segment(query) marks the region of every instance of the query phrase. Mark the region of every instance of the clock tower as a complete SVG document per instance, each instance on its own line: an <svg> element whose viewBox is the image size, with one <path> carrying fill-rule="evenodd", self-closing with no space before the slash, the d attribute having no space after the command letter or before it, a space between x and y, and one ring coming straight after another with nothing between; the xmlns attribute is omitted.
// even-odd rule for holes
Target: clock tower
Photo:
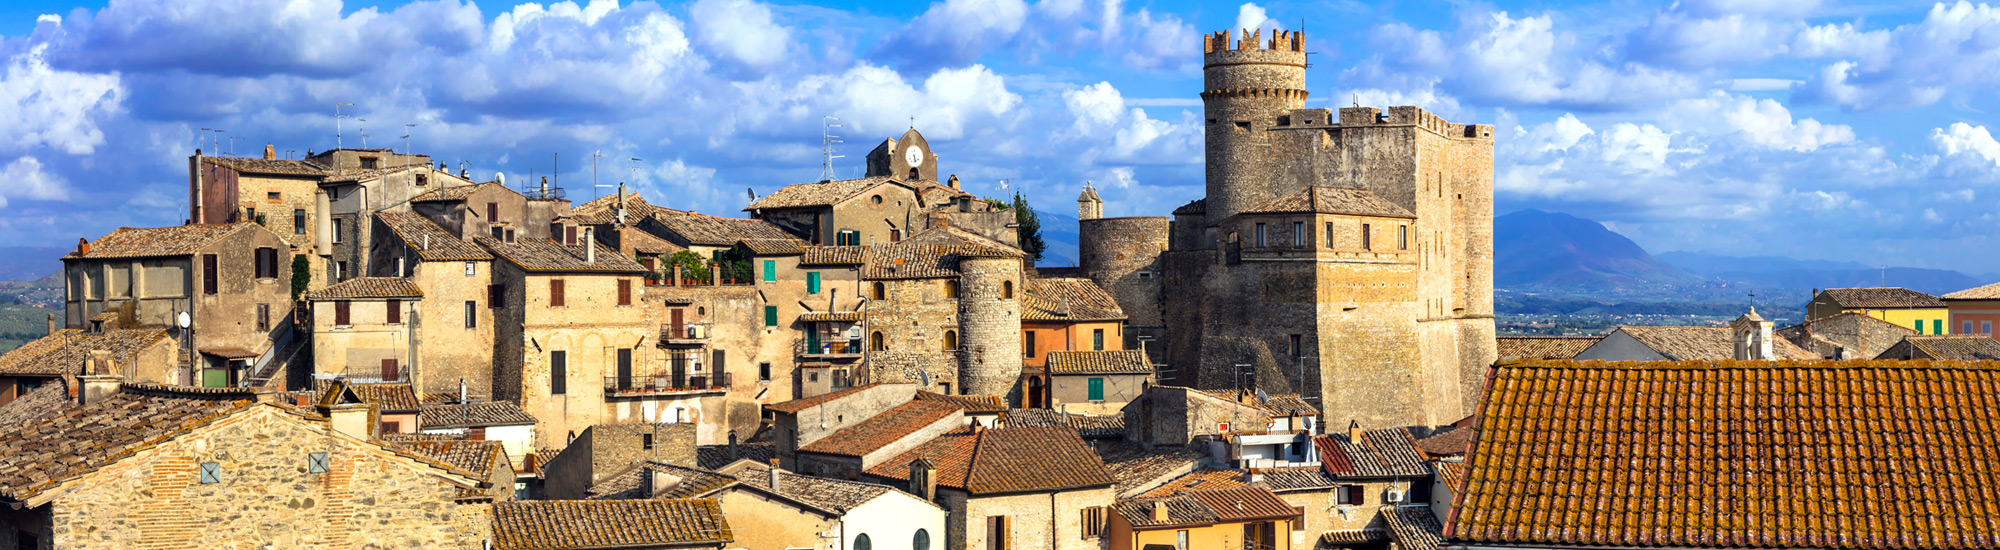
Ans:
<svg viewBox="0 0 2000 550"><path fill-rule="evenodd" d="M899 139L888 139L866 155L867 177L892 177L904 182L923 181L937 182L937 157L921 134L912 128Z"/></svg>

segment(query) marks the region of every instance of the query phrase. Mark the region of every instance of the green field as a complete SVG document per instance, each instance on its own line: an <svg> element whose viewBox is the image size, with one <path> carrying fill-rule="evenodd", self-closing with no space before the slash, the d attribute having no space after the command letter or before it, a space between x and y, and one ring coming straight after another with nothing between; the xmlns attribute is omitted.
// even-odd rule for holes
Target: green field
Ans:
<svg viewBox="0 0 2000 550"><path fill-rule="evenodd" d="M0 352L12 350L25 342L45 336L47 332L47 314L60 312L57 310L28 305L8 303L0 305Z"/></svg>

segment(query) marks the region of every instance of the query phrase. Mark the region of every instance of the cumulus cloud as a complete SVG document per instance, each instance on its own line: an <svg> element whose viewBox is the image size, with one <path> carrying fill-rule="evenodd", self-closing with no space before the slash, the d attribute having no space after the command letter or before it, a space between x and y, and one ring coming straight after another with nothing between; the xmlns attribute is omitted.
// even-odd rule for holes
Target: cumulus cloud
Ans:
<svg viewBox="0 0 2000 550"><path fill-rule="evenodd" d="M1070 139L1080 142L1082 147L1074 150L1086 164L1100 159L1128 163L1186 163L1197 159L1201 143L1200 128L1185 120L1181 124L1151 118L1144 109L1128 107L1120 91L1108 82L1099 83L1063 92L1063 100L1074 119Z"/></svg>
<svg viewBox="0 0 2000 550"><path fill-rule="evenodd" d="M33 157L26 156L17 158L0 168L0 180L7 183L0 187L0 207L6 207L10 198L24 198L44 200L64 200L68 195L66 183L62 177L45 171L41 162Z"/></svg>
<svg viewBox="0 0 2000 550"><path fill-rule="evenodd" d="M1376 28L1370 40L1375 54L1341 75L1343 82L1376 88L1413 89L1433 87L1453 96L1506 105L1545 105L1600 109L1624 108L1697 93L1702 87L1693 75L1643 64L1603 57L1598 48L1556 28L1550 15L1515 17L1504 11L1460 13L1457 27L1449 32L1420 30L1398 22Z"/></svg>
<svg viewBox="0 0 2000 550"><path fill-rule="evenodd" d="M1796 97L1803 101L1835 104L1851 109L1905 108L1928 105L1944 98L1949 91L1985 92L2000 84L2000 42L1992 38L2000 35L2000 7L1963 1L1934 4L1922 20L1887 30L1860 31L1849 24L1830 28L1816 27L1798 38L1815 57L1833 57L1839 60L1826 65L1801 87Z"/></svg>
<svg viewBox="0 0 2000 550"><path fill-rule="evenodd" d="M1714 67L1751 64L1787 53L1789 42L1805 24L1798 18L1813 7L1811 2L1795 3L1780 2L1764 3L1695 0L1675 3L1659 12L1644 26L1632 33L1625 43L1630 58L1648 63L1682 69L1700 70Z"/></svg>
<svg viewBox="0 0 2000 550"><path fill-rule="evenodd" d="M1283 27L1280 23L1269 17L1265 9L1253 3L1246 2L1239 7L1236 25L1231 30L1239 32L1277 29Z"/></svg>
<svg viewBox="0 0 2000 550"><path fill-rule="evenodd" d="M775 23L769 6L752 0L699 0L690 7L690 14L699 37L702 43L745 65L758 68L769 68L789 56L790 29Z"/></svg>
<svg viewBox="0 0 2000 550"><path fill-rule="evenodd" d="M1982 160L1996 169L2000 169L2000 142L1996 140L1985 126L1976 126L1961 122L1951 124L1948 128L1935 128L1930 135L1930 140L1939 152L1948 157L1963 155Z"/></svg>
<svg viewBox="0 0 2000 550"><path fill-rule="evenodd" d="M1812 151L1827 145L1855 141L1853 128L1844 125L1824 124L1812 118L1794 120L1788 108L1771 99L1757 99L1713 90L1707 97L1679 101L1663 120L1679 125L1710 128L1718 133L1734 132L1750 143L1765 147L1798 151Z"/></svg>
<svg viewBox="0 0 2000 550"><path fill-rule="evenodd" d="M88 154L104 143L104 136L94 119L118 110L123 92L119 77L114 74L86 74L52 69L44 58L47 45L37 45L30 50L9 60L0 84L0 103L11 107L0 111L0 150L22 151L39 146L51 147L70 154Z"/></svg>
<svg viewBox="0 0 2000 550"><path fill-rule="evenodd" d="M1011 42L1027 21L1029 7L1023 0L946 0L935 4L873 51L876 57L892 60L899 66L909 70L926 71L940 67L962 66L973 62L986 52Z"/></svg>

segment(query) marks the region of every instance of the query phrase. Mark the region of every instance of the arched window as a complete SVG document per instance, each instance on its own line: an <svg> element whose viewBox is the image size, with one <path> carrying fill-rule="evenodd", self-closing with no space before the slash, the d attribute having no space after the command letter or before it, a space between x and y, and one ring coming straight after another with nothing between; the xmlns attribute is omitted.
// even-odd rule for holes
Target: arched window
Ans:
<svg viewBox="0 0 2000 550"><path fill-rule="evenodd" d="M912 545L913 550L930 550L930 537L927 531L920 528L914 533Z"/></svg>
<svg viewBox="0 0 2000 550"><path fill-rule="evenodd" d="M956 350L959 348L959 341L957 333L954 331L947 331L944 336L944 340L943 349L947 351Z"/></svg>
<svg viewBox="0 0 2000 550"><path fill-rule="evenodd" d="M955 280L946 280L945 283L946 296L951 299L956 299L960 298L960 283Z"/></svg>
<svg viewBox="0 0 2000 550"><path fill-rule="evenodd" d="M856 536L852 548L855 550L872 550L872 546L870 538L867 534L861 534Z"/></svg>
<svg viewBox="0 0 2000 550"><path fill-rule="evenodd" d="M1014 299L1014 287L1012 281L1004 281L1002 291L1002 299Z"/></svg>
<svg viewBox="0 0 2000 550"><path fill-rule="evenodd" d="M886 300L886 288L884 283L878 282L873 284L871 291L870 299L875 300Z"/></svg>
<svg viewBox="0 0 2000 550"><path fill-rule="evenodd" d="M909 180L915 181L920 179L920 173L918 168L912 167L909 171Z"/></svg>
<svg viewBox="0 0 2000 550"><path fill-rule="evenodd" d="M877 331L870 334L870 347L871 351L886 351L886 347L883 335L881 332Z"/></svg>

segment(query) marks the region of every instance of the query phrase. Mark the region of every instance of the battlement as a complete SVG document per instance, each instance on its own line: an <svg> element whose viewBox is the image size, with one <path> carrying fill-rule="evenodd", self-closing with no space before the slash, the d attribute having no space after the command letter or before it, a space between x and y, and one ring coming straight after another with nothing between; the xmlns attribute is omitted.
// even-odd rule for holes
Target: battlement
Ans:
<svg viewBox="0 0 2000 550"><path fill-rule="evenodd" d="M1303 53L1303 31L1274 30L1269 41L1260 40L1261 29L1245 29L1242 34L1243 40L1231 42L1232 31L1219 31L1203 36L1204 54L1230 51L1244 51L1265 50Z"/></svg>
<svg viewBox="0 0 2000 550"><path fill-rule="evenodd" d="M1343 127L1388 126L1415 126L1446 137L1491 140L1493 127L1489 125L1452 123L1439 116L1415 106L1395 106L1385 110L1372 107L1346 107L1338 109L1338 116L1333 109L1292 109L1277 118L1275 129L1297 129ZM1211 93L1206 91L1202 97L1207 100Z"/></svg>

